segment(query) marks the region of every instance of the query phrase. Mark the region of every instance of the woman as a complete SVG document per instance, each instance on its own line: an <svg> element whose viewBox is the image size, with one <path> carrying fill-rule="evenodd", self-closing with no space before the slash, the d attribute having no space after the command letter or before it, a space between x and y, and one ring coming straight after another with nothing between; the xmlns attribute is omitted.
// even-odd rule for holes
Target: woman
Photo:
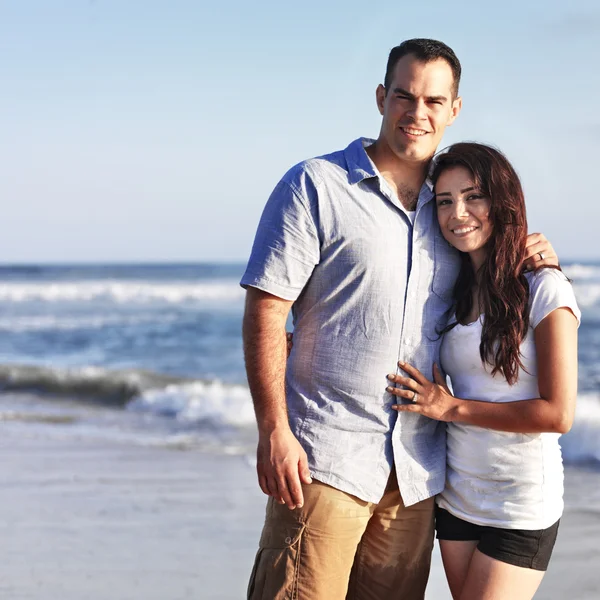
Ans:
<svg viewBox="0 0 600 600"><path fill-rule="evenodd" d="M462 253L462 267L454 292L453 315L442 332L441 365L452 381L453 396L435 365L432 382L410 365L399 363L408 376L390 375L389 379L404 388L388 387L390 393L412 402L393 406L397 411L416 412L447 423L447 474L445 491L437 498L436 528L446 572L453 599L531 599L543 578L555 541L563 504L563 470L558 437L572 426L577 382L577 331L580 315L569 280L557 269L547 268L524 274L521 269L527 231L525 203L519 178L506 158L495 149L477 143L456 143L437 159L432 176L441 231L448 242Z"/></svg>

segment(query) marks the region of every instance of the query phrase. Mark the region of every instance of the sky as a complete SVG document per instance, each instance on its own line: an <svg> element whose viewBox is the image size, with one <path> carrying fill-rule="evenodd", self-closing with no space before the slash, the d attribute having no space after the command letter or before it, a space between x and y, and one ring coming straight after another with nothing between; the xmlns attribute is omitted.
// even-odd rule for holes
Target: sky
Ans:
<svg viewBox="0 0 600 600"><path fill-rule="evenodd" d="M439 39L452 46L462 63L462 113L443 138L442 147L465 139L494 144L505 152L521 176L526 195L530 230L545 233L563 260L600 259L600 185L595 179L600 131L600 6L596 0L541 0L387 2L309 0L302 2L271 1L113 0L0 0L0 196L1 202L0 263L172 261L244 261L248 255L263 206L276 183L290 167L301 160L343 148L358 137L377 137L381 120L375 104L375 89L383 79L388 51L405 39L424 36Z"/></svg>

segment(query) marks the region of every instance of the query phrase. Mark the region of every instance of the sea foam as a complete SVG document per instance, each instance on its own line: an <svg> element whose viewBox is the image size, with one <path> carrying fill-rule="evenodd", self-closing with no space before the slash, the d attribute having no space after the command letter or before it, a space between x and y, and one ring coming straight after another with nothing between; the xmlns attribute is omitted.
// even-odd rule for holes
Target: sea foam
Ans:
<svg viewBox="0 0 600 600"><path fill-rule="evenodd" d="M171 304L194 303L205 301L240 301L244 296L244 291L238 284L237 280L206 280L199 282L182 281L178 282L160 282L129 280L81 280L76 282L37 282L33 283L15 282L1 282L0 287L0 302L12 302L17 303L37 301L52 303L57 302L80 302L101 301L119 304L149 304L156 303Z"/></svg>
<svg viewBox="0 0 600 600"><path fill-rule="evenodd" d="M571 431L560 438L560 442L565 462L576 463L589 462L600 463L600 395L596 393L583 393L578 395L576 409L575 420Z"/></svg>

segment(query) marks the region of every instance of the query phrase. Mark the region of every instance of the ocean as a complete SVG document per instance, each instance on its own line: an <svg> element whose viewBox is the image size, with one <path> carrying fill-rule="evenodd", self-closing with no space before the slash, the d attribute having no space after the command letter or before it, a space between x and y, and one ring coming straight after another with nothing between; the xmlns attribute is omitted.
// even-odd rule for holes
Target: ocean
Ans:
<svg viewBox="0 0 600 600"><path fill-rule="evenodd" d="M0 271L0 418L30 429L52 427L56 433L89 437L99 440L121 439L138 444L199 449L207 453L240 454L251 457L254 452L255 432L254 414L244 372L241 335L244 294L238 283L245 265L238 264L3 266ZM565 463L583 463L600 466L600 263L570 263L563 268L573 283L583 315L579 343L579 392L576 419L572 431L561 439Z"/></svg>
<svg viewBox="0 0 600 600"><path fill-rule="evenodd" d="M243 365L241 334L244 294L238 283L245 265L237 264L0 266L0 420L4 426L0 442L0 512L3 516L4 561L0 564L0 597L32 599L101 600L109 596L121 599L182 600L193 597L220 600L243 598L257 545L266 501L257 485L255 471L256 425ZM596 541L600 535L600 318L600 264L571 263L564 267L572 281L583 313L579 349L580 361L578 406L573 430L561 438L566 471L565 510L554 558L536 598L587 600L598 597L600 586L596 569L600 556ZM426 598L440 600L450 599L437 546Z"/></svg>

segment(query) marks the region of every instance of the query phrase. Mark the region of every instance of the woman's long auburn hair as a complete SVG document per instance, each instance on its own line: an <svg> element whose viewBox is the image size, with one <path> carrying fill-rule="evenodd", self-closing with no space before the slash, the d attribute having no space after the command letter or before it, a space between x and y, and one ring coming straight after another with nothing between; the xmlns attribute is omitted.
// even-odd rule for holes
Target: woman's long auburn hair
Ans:
<svg viewBox="0 0 600 600"><path fill-rule="evenodd" d="M527 233L527 222L524 196L519 177L506 157L495 148L477 143L464 142L452 145L435 159L431 177L434 187L443 171L455 167L464 167L471 173L476 187L491 201L489 218L492 225L492 232L486 245L487 255L478 275L479 285L478 295L480 311L484 315L480 348L481 361L493 367L492 375L500 372L511 385L517 382L519 368L524 368L521 358L520 347L529 327L529 287L523 271L523 261L525 253ZM476 282L475 273L468 254L461 253L462 262L460 272L454 288L454 306L457 321L448 325L441 333L445 333L467 318L473 306L472 289Z"/></svg>

